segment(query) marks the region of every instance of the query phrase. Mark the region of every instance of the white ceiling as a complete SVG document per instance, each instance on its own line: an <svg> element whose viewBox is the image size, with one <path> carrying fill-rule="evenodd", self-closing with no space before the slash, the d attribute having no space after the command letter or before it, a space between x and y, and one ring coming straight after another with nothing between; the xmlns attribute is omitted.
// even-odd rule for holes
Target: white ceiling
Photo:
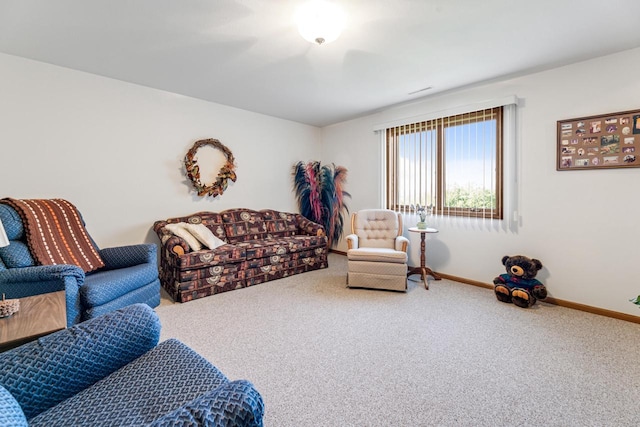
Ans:
<svg viewBox="0 0 640 427"><path fill-rule="evenodd" d="M505 76L517 75L559 66L640 46L640 0L335 0L347 13L347 27L336 42L317 47L300 38L292 18L299 0L0 0L0 52L32 59L312 125L322 126L361 116L389 106L455 88ZM431 90L408 94L430 86Z"/></svg>

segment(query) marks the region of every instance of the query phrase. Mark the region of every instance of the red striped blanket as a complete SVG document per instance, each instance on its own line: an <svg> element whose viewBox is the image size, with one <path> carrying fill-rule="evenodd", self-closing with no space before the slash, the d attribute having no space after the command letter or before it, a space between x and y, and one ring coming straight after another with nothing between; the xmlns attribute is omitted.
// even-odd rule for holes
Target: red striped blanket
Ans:
<svg viewBox="0 0 640 427"><path fill-rule="evenodd" d="M79 213L74 205L64 199L17 199L5 198L0 201L14 208L20 214L26 233L28 246L36 262L41 265L69 264L80 266L86 273L105 266L86 230Z"/></svg>

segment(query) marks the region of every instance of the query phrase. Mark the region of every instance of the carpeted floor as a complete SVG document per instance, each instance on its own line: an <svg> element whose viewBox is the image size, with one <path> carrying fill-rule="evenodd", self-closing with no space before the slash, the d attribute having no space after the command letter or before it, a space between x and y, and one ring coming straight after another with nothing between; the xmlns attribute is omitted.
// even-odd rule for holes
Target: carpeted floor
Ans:
<svg viewBox="0 0 640 427"><path fill-rule="evenodd" d="M428 292L420 282L409 281L408 293L345 288L346 257L330 254L330 268L299 275L182 304L174 303L165 295L157 311L163 324L162 340L175 336L193 348L233 379L249 379L264 397L266 407L265 426L640 426L640 325L542 303L526 310L496 301L492 291L446 280L431 282Z"/></svg>

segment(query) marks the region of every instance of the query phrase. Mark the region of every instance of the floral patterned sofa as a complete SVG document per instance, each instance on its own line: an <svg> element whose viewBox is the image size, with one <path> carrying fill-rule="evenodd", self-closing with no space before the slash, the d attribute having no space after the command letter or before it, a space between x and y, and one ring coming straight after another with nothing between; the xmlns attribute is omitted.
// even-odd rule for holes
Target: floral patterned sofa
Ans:
<svg viewBox="0 0 640 427"><path fill-rule="evenodd" d="M161 241L160 270L160 283L175 301L184 302L304 272L328 267L327 256L327 237L323 227L298 214L266 210L257 211L239 207L219 212L199 212L189 216L172 218L155 222L154 229ZM186 240L173 233L165 226L178 223L202 224L226 244L212 249L193 250Z"/></svg>

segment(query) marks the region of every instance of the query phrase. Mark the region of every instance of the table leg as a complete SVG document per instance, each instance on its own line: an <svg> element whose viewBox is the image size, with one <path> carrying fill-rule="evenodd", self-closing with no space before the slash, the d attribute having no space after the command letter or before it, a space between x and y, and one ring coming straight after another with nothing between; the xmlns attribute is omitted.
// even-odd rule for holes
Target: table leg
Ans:
<svg viewBox="0 0 640 427"><path fill-rule="evenodd" d="M421 249L420 260L421 264L419 268L417 267L411 267L408 272L408 276L415 274L420 274L425 286L425 289L429 289L428 281L426 276L430 275L436 280L441 280L441 277L434 273L430 268L426 267L426 250L425 233L420 233L421 237Z"/></svg>
<svg viewBox="0 0 640 427"><path fill-rule="evenodd" d="M427 277L429 273L430 269L425 268L421 267L410 267L408 271L407 276L412 276L410 275L419 274L420 276L420 280L422 280L425 286L425 289L429 290L428 284Z"/></svg>

